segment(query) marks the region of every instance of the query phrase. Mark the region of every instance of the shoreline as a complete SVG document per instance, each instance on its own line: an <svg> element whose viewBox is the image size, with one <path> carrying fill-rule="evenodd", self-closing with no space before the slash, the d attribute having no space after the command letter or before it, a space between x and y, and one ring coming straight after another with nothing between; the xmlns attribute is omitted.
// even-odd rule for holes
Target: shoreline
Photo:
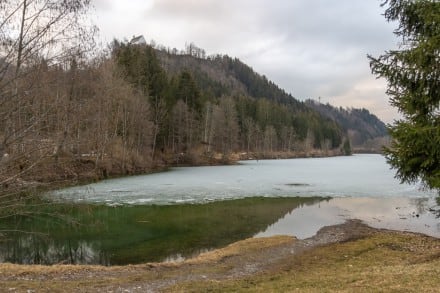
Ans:
<svg viewBox="0 0 440 293"><path fill-rule="evenodd" d="M170 168L179 167L225 166L239 164L238 161L264 160L287 159L314 158L326 158L342 156L347 156L336 150L322 151L324 150L314 150L306 152L271 152L267 153L251 152L236 152L232 153L225 158L223 154L213 155L209 157L205 156L201 156L193 162L188 162L176 163L164 158L159 158L152 166L148 167L135 168L131 171L109 172L103 167L96 167L91 168L91 160L81 159L80 161L74 162L73 166L54 166L56 170L47 170L47 166L43 167L43 170L37 170L31 171L38 176L30 174L23 178L18 178L10 183L2 192L33 192L40 193L70 187L80 186L98 182L109 179L115 179L141 175L146 175L167 172ZM380 152L374 151L370 151L362 152L354 151L349 155L366 154L381 154ZM46 174L46 176L41 177L41 174Z"/></svg>
<svg viewBox="0 0 440 293"><path fill-rule="evenodd" d="M436 238L440 238L440 207L436 202L434 198L419 198L397 197L388 198L366 197L332 197L327 200L310 205L300 207L293 210L264 231L258 233L255 237L268 237L279 234L295 236L301 239L304 239L315 235L319 229L328 225L336 225L352 219L356 219L375 229L381 229L413 233L417 233ZM308 223L304 226L302 223Z"/></svg>
<svg viewBox="0 0 440 293"><path fill-rule="evenodd" d="M292 279L301 273L305 273L305 278L313 280L315 271L307 271L307 267L319 257L326 257L322 260L338 266L341 261L351 262L363 255L353 254L355 258L350 258L353 249L366 252L387 249L386 256L395 258L393 254L405 255L402 261L411 256L411 260L424 259L423 265L431 264L428 271L439 269L440 239L420 234L371 228L359 220L349 220L342 224L323 227L312 237L302 240L289 236L275 236L267 238L256 238L239 241L224 248L205 253L191 259L176 263L151 263L112 267L73 265L59 265L49 266L0 264L0 284L11 291L31 290L61 292L66 290L91 292L95 291L142 292L175 291L203 291L214 285L221 290L239 289L244 280L253 280L253 284L259 283L272 289L281 288L285 281L283 277L289 271L293 274ZM366 256L366 268L361 271L364 279L369 271L367 267L381 264L381 260L371 260ZM341 277L338 272L331 269L334 279ZM293 266L298 259L303 264L299 267ZM274 276L276 281L266 280L266 276ZM400 273L413 273L409 267ZM324 284L318 284L317 289L325 288ZM417 281L413 281L414 289L418 286ZM338 260L338 253L342 253L342 259ZM365 251L366 242L371 248ZM348 283L345 289L351 287ZM392 271L388 262L388 268Z"/></svg>

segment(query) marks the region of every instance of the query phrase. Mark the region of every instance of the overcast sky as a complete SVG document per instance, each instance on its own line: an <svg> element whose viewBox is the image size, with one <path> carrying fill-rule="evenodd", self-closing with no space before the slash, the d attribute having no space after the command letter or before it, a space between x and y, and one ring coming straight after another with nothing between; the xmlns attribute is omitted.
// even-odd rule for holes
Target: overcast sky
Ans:
<svg viewBox="0 0 440 293"><path fill-rule="evenodd" d="M240 59L259 73L266 76L295 97L301 100L309 98L317 99L321 96L321 102L344 107L365 107L387 123L398 117L397 113L388 103L388 99L385 94L385 81L376 79L371 75L367 55L377 56L387 50L396 48L398 41L393 34L396 23L387 23L383 16L384 8L380 7L382 0L127 0L94 0L97 24L101 32L101 38L106 42L110 42L113 38L130 39L134 35L143 35L148 43L152 38L157 43L173 48L183 49L186 42L193 42L198 46L206 50L208 54L226 54Z"/></svg>

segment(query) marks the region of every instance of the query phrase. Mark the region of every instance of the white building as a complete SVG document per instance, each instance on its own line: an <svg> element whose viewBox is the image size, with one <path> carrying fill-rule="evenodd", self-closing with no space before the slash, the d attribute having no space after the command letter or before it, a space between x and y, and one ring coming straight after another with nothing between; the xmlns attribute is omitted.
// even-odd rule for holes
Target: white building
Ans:
<svg viewBox="0 0 440 293"><path fill-rule="evenodd" d="M137 45L145 45L147 44L145 39L143 35L142 35L135 37L134 35L132 39L130 42L130 44Z"/></svg>

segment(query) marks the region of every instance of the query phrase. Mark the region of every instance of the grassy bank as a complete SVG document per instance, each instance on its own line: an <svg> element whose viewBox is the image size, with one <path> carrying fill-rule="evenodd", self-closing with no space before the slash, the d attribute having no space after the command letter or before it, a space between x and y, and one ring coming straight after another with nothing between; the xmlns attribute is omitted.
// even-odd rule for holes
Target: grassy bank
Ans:
<svg viewBox="0 0 440 293"><path fill-rule="evenodd" d="M176 292L325 292L337 291L348 292L438 292L440 269L440 240L417 234L376 230L359 223L350 223L322 229L317 236L308 240L299 240L286 236L244 240L184 262L112 267L88 266L25 266L6 264L0 265L0 289L11 292L31 289L40 292L59 292L72 291L93 292L97 291L136 292L155 291Z"/></svg>
<svg viewBox="0 0 440 293"><path fill-rule="evenodd" d="M316 248L301 255L288 257L281 262L271 271L267 271L253 276L231 280L217 281L189 282L175 286L176 291L223 292L288 292L292 291L305 292L324 292L328 291L359 292L438 292L440 269L440 245L439 241L416 235L389 233L379 233L363 239Z"/></svg>

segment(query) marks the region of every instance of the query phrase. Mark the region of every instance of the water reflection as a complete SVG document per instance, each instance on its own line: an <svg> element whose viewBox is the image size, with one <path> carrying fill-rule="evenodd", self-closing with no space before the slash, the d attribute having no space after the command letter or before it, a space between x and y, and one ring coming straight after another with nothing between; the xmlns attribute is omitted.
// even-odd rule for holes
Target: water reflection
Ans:
<svg viewBox="0 0 440 293"><path fill-rule="evenodd" d="M7 233L7 239L0 243L0 262L6 262L30 264L53 264L60 263L118 265L181 259L213 248L222 247L239 240L252 237L295 209L319 202L323 198L248 198L205 204L194 204L163 206L127 206L111 207L103 205L50 205L44 207L34 215L63 215L63 220L56 221L53 217L41 216L31 218L17 217L12 221L0 223L0 230L19 230L32 232L30 234L16 233Z"/></svg>
<svg viewBox="0 0 440 293"><path fill-rule="evenodd" d="M342 223L348 219L359 219L373 227L395 230L416 232L440 238L440 220L437 216L434 210L438 210L438 204L434 198L390 198L350 197L348 198L334 198L311 205L299 208L292 211L262 232L257 234L256 237L270 236L275 235L293 235L302 239L313 236L321 227L331 225Z"/></svg>
<svg viewBox="0 0 440 293"><path fill-rule="evenodd" d="M75 241L68 239L64 242L55 241L48 237L41 238L41 235L33 234L29 234L25 236L19 236L12 240L3 242L0 251L0 262L7 262L27 264L98 264L109 265L109 259L105 252L100 250L96 243L92 243L81 240Z"/></svg>

